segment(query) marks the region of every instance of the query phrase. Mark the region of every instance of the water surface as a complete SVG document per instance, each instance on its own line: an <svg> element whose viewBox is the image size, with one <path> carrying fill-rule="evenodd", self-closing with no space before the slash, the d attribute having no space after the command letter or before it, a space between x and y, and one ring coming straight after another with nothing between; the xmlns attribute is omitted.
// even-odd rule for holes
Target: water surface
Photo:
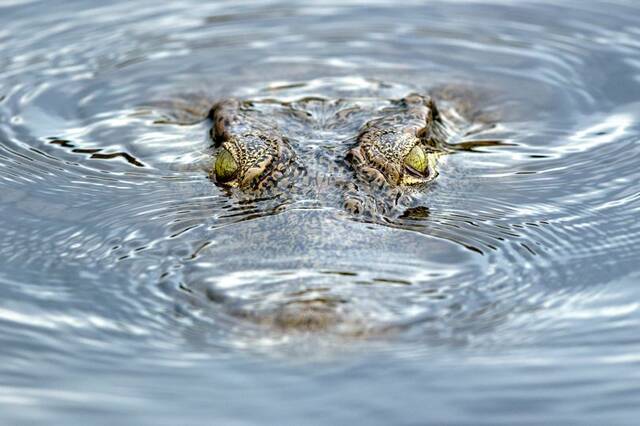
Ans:
<svg viewBox="0 0 640 426"><path fill-rule="evenodd" d="M0 422L8 424L111 424L115 421L144 424L421 423L499 424L552 422L634 424L640 398L640 266L639 182L640 128L640 8L633 2L429 2L315 2L172 2L10 1L0 6L0 337ZM463 87L493 124L468 124L453 140L494 138L506 144L447 155L437 180L420 197L429 214L385 224L354 219L318 199L294 200L276 213L268 202L242 204L213 185L206 173L210 152L208 106L226 96L294 102L306 97L374 103L416 92L436 92L441 87ZM291 333L271 330L224 313L211 295L213 287L258 304L298 287L333 293L352 301L360 322L407 325L393 333L357 339L337 333ZM359 122L330 127L321 119L315 128L298 129L309 147L329 149L348 143ZM304 215L309 234L264 257L276 229L298 221ZM318 117L330 117L331 110L317 106Z"/></svg>

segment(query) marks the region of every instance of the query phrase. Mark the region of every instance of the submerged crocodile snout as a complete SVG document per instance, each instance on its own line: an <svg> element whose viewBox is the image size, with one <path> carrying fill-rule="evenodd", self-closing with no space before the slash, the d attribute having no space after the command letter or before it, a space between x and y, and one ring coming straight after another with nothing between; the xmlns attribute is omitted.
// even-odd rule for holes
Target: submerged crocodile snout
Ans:
<svg viewBox="0 0 640 426"><path fill-rule="evenodd" d="M340 306L349 302L334 296L308 296L304 290L292 295L283 295L283 300L274 302L266 306L262 303L252 303L233 300L216 290L209 289L207 293L210 300L221 304L222 309L229 315L242 320L249 321L255 324L277 330L286 331L313 332L335 330L339 325L354 320L341 313Z"/></svg>
<svg viewBox="0 0 640 426"><path fill-rule="evenodd" d="M201 288L210 308L226 319L250 328L257 327L280 333L327 333L346 336L372 336L405 318L405 308L398 304L412 284L407 277L420 275L404 263L407 258L418 253L426 256L430 250L445 254L443 247L415 246L416 240L406 233L394 231L381 226L372 226L369 221L347 220L337 210L321 209L297 209L291 208L278 214L226 225L213 243L199 255L202 260L191 265L187 279L192 286ZM416 310L408 298L404 303L408 314Z"/></svg>

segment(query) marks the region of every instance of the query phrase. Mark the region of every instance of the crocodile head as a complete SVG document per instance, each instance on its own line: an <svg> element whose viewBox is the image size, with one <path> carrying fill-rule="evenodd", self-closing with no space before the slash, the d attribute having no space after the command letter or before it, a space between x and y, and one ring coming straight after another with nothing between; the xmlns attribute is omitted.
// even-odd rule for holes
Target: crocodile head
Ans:
<svg viewBox="0 0 640 426"><path fill-rule="evenodd" d="M209 298L235 317L274 329L314 331L340 329L348 325L349 333L360 335L388 328L389 324L372 326L371 315L375 315L376 308L364 308L356 297L327 284L327 277L317 271L328 270L366 250L372 263L380 266L389 250L397 253L414 251L415 247L396 237L386 241L386 232L373 237L357 223L374 223L384 228L389 222L410 212L426 218L429 209L416 203L416 195L428 191L428 184L437 177L437 161L445 152L446 127L433 99L414 94L395 100L372 102L307 98L292 102L225 99L215 104L209 114L212 123L213 161L209 176L230 198L245 206L263 207L263 215L257 215L255 220L238 223L220 241L220 247L235 247L241 251L217 250L220 261L241 276L257 269L271 275L275 264L280 276L290 277L266 287L254 279L241 286L245 291L225 289L224 279L206 290ZM374 260L373 252L383 257ZM304 278L309 271L313 277Z"/></svg>

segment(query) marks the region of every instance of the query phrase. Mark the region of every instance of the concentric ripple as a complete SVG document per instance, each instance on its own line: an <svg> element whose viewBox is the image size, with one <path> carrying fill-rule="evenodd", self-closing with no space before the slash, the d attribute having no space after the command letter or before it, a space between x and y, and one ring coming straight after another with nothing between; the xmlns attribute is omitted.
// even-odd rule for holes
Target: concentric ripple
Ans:
<svg viewBox="0 0 640 426"><path fill-rule="evenodd" d="M280 401L300 401L287 423L301 423L331 405L326 421L411 422L411 412L438 422L477 423L483 415L496 415L498 422L574 421L590 411L594 422L632 418L638 401L638 260L640 256L640 101L640 10L634 2L401 2L322 1L310 5L292 2L139 2L10 1L0 6L0 360L0 420L13 424L55 419L55 423L85 422L99 413L106 419L197 424L210 422L212 405L217 421L281 422ZM237 198L214 186L207 176L211 163L208 110L217 99L231 96L258 101L266 115L269 103L293 105L300 116L279 122L304 149L337 158L352 142L361 125L390 101L414 92L431 94L445 112L451 128L450 152L439 165L439 175L402 214L371 218L348 214L326 193L310 190L307 197ZM245 392L249 391L255 410L245 410Z"/></svg>

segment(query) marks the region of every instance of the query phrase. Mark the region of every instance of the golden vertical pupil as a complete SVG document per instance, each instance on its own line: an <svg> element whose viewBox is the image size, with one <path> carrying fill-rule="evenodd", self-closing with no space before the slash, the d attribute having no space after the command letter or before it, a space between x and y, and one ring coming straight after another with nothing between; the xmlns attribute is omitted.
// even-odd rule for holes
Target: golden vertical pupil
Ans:
<svg viewBox="0 0 640 426"><path fill-rule="evenodd" d="M419 173L423 175L426 171L428 166L428 162L427 157L424 151L421 147L416 145L412 149L407 155L404 160L405 165L409 167Z"/></svg>
<svg viewBox="0 0 640 426"><path fill-rule="evenodd" d="M238 165L236 161L230 152L226 149L222 149L217 156L216 161L214 166L214 170L217 180L221 182L226 182L230 180L235 176L238 169Z"/></svg>

